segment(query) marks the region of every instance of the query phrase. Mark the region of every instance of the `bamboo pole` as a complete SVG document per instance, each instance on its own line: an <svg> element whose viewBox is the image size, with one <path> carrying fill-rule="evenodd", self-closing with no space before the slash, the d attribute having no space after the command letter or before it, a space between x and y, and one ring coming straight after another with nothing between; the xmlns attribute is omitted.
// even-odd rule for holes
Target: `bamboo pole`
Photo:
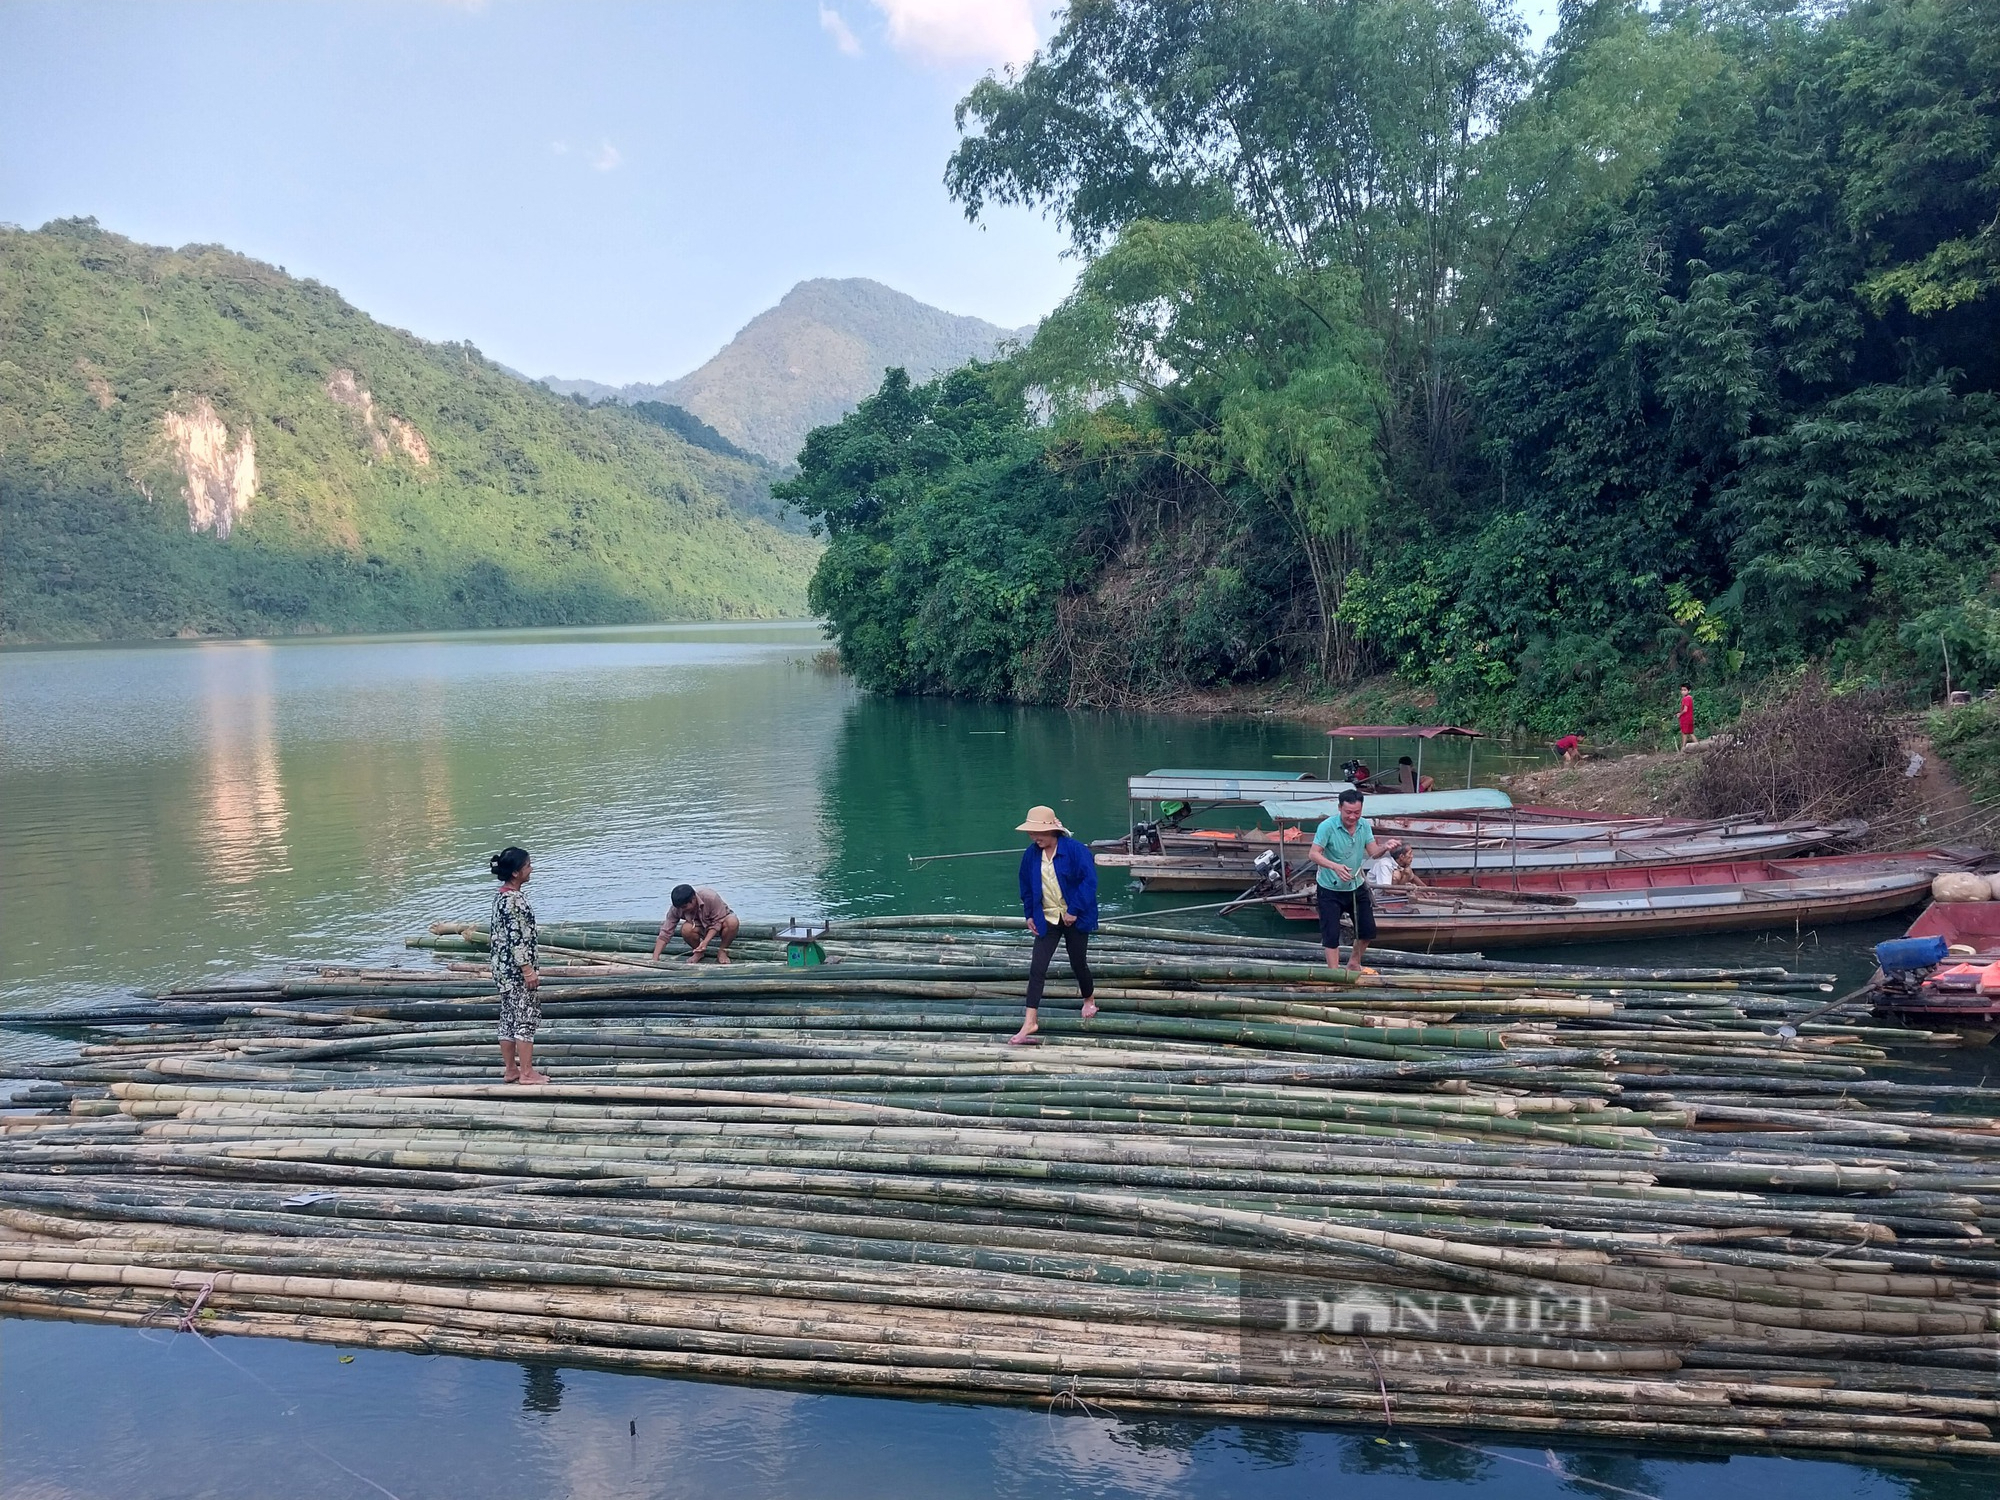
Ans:
<svg viewBox="0 0 2000 1500"><path fill-rule="evenodd" d="M1807 1023L1775 1036L1828 982L1769 968L1614 970L1394 954L1358 985L1291 940L1110 923L1094 939L1099 1016L1084 1024L1052 988L1040 1047L1012 1049L1027 935L1007 918L933 916L834 923L825 969L787 970L767 929L746 929L730 968L647 962L654 924L596 920L543 928L548 977L537 1057L558 1074L545 1089L497 1083L483 928L443 922L411 942L454 970L320 964L273 981L216 984L12 1018L57 1032L57 1049L10 1069L39 1109L0 1123L0 1310L133 1323L203 1293L212 1329L507 1356L512 1349L616 1368L988 1400L1042 1399L1068 1389L1123 1409L1362 1419L1388 1398L1401 1421L1717 1441L1804 1451L1979 1453L1996 1445L1988 1350L2000 1324L2000 1129L1989 1093L1939 1079L1873 1077L1911 1038L1876 1027ZM1272 1382L1237 1358L1244 1288L1301 1276L1489 1310L1479 1327L1401 1327L1369 1345L1327 1333L1309 1379ZM1491 1310L1537 1296L1600 1309L1589 1335L1552 1344Z"/></svg>

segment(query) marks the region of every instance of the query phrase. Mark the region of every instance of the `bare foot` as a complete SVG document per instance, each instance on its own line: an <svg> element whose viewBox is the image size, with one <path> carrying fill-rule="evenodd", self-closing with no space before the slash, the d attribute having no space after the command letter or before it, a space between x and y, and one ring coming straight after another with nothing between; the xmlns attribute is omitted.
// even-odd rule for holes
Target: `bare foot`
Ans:
<svg viewBox="0 0 2000 1500"><path fill-rule="evenodd" d="M508 1071L503 1074L503 1083L516 1083L520 1081L520 1076L518 1071Z"/></svg>
<svg viewBox="0 0 2000 1500"><path fill-rule="evenodd" d="M1100 1009L1093 1000L1086 999L1081 1011L1082 1018L1089 1019L1095 1016Z"/></svg>
<svg viewBox="0 0 2000 1500"><path fill-rule="evenodd" d="M1038 1028L1024 1027L1019 1032L1009 1039L1009 1045L1027 1045L1039 1043Z"/></svg>
<svg viewBox="0 0 2000 1500"><path fill-rule="evenodd" d="M525 1085L534 1085L545 1084L551 1081L549 1075L536 1071L531 1070L522 1073L517 1081Z"/></svg>
<svg viewBox="0 0 2000 1500"><path fill-rule="evenodd" d="M727 951L723 950L718 953L717 960L718 964L726 965L732 962Z"/></svg>

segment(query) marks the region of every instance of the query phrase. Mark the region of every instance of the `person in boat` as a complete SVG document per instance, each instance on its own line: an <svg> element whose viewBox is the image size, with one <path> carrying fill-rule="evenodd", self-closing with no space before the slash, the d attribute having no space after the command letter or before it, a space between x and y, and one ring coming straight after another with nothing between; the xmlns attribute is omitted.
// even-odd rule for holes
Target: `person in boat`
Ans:
<svg viewBox="0 0 2000 1500"><path fill-rule="evenodd" d="M1368 863L1401 847L1400 841L1375 839L1370 821L1361 815L1365 794L1352 786L1339 794L1336 814L1320 823L1309 851L1312 862L1317 866L1316 897L1323 946L1329 968L1340 968L1340 928L1343 915L1353 923L1355 935L1346 968L1357 974L1373 972L1363 967L1363 957L1376 932L1373 904L1366 878Z"/></svg>
<svg viewBox="0 0 2000 1500"><path fill-rule="evenodd" d="M1031 807L1017 830L1031 835L1019 866L1019 891L1026 923L1035 932L1022 1026L1010 1040L1011 1046L1032 1043L1038 1034L1038 1013L1049 967L1059 941L1064 947L1083 1000L1081 1015L1087 1020L1098 1012L1087 956L1088 934L1098 927L1097 880L1094 858L1088 847L1070 835L1050 806Z"/></svg>
<svg viewBox="0 0 2000 1500"><path fill-rule="evenodd" d="M1372 900L1376 893L1388 894L1396 890L1422 887L1424 883L1414 870L1414 851L1409 846L1400 844L1394 850L1370 861L1367 867L1367 883Z"/></svg>
<svg viewBox="0 0 2000 1500"><path fill-rule="evenodd" d="M501 883L493 901L489 932L491 974L499 993L498 1037L503 1063L503 1082L541 1085L550 1079L533 1067L533 1040L540 1018L536 919L523 890L532 873L531 855L524 849L510 845L489 857L489 870Z"/></svg>
<svg viewBox="0 0 2000 1500"><path fill-rule="evenodd" d="M1679 740L1678 748L1683 752L1696 743L1694 728L1694 703L1691 690L1688 686L1682 685L1678 718Z"/></svg>
<svg viewBox="0 0 2000 1500"><path fill-rule="evenodd" d="M717 945L717 963L730 964L729 947L740 930L740 920L712 888L697 888L684 883L675 886L670 894L671 905L658 930L652 956L659 958L672 934L678 931L690 950L688 963L698 964L712 941Z"/></svg>
<svg viewBox="0 0 2000 1500"><path fill-rule="evenodd" d="M1397 788L1400 793L1428 793L1434 789L1434 779L1418 773L1410 757L1405 756L1399 758L1397 765Z"/></svg>
<svg viewBox="0 0 2000 1500"><path fill-rule="evenodd" d="M1555 741L1553 747L1559 758L1564 764L1572 764L1580 758L1582 742L1581 737L1574 733L1569 733Z"/></svg>

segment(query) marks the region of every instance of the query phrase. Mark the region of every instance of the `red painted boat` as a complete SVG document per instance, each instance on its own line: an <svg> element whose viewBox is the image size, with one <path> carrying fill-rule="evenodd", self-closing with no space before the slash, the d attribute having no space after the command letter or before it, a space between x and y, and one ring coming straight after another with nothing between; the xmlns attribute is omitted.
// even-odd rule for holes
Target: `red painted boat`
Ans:
<svg viewBox="0 0 2000 1500"><path fill-rule="evenodd" d="M1892 914L1923 902L1935 873L1964 866L1967 850L1928 851L1779 860L1737 859L1673 865L1633 865L1525 873L1515 876L1455 874L1435 878L1422 887L1394 887L1375 894L1379 940L1398 945L1451 950L1824 925ZM1298 920L1317 920L1309 886L1302 884L1296 900L1277 903L1279 914Z"/></svg>
<svg viewBox="0 0 2000 1500"><path fill-rule="evenodd" d="M1874 1007L1878 1014L1929 1026L1952 1026L1975 1037L2000 1030L2000 991L1980 982L1990 967L2000 963L2000 902L1932 902L1911 925L1905 935L1911 938L1942 937L1949 946L1947 959L1918 981L1884 982L1878 971L1879 992Z"/></svg>

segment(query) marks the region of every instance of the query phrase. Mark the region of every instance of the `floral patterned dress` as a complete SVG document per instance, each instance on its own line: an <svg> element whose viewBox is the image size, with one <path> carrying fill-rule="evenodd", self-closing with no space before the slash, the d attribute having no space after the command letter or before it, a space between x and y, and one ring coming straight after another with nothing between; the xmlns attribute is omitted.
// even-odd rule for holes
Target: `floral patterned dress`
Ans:
<svg viewBox="0 0 2000 1500"><path fill-rule="evenodd" d="M526 987L524 970L536 966L536 919L522 890L503 887L495 895L490 926L491 972L500 994L499 1038L503 1041L531 1041L541 1017L538 996Z"/></svg>

